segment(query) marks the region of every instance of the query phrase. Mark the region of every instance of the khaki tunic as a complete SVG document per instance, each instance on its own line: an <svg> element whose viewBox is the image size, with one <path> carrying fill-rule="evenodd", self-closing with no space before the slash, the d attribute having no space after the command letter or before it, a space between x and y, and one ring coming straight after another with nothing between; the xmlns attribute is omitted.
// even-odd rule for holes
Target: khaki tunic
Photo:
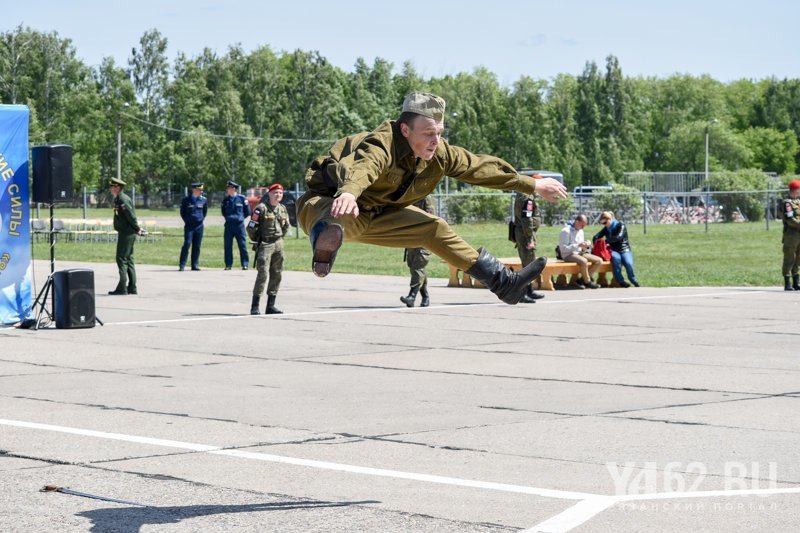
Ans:
<svg viewBox="0 0 800 533"><path fill-rule="evenodd" d="M463 182L490 188L534 193L535 178L517 174L512 165L496 157L475 154L441 140L432 159L428 161L416 158L396 121L386 121L373 131L360 133L337 141L327 154L314 160L306 176L308 191L298 202L299 221L308 235L316 223L322 221L341 224L344 228L345 239L384 246L411 248L424 247L457 268L466 270L477 260L478 252L455 234L445 221L411 205L432 193L443 177L449 176ZM356 197L360 212L359 217L344 216L337 220L329 215L333 198L344 193L351 193Z"/></svg>
<svg viewBox="0 0 800 533"><path fill-rule="evenodd" d="M783 235L783 257L782 272L784 276L794 275L800 273L800 199L793 199L789 198L784 201L784 215L783 222L784 226Z"/></svg>

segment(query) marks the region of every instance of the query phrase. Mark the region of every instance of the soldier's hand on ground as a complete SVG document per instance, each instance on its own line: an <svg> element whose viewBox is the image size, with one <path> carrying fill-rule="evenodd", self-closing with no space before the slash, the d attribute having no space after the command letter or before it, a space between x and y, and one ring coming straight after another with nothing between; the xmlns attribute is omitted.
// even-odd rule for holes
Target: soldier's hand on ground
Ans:
<svg viewBox="0 0 800 533"><path fill-rule="evenodd" d="M552 178L542 178L536 180L536 187L535 192L541 196L547 201L554 202L560 199L568 197L566 187L557 180Z"/></svg>
<svg viewBox="0 0 800 533"><path fill-rule="evenodd" d="M331 216L338 218L342 215L351 214L354 218L359 215L359 211L355 196L350 193L343 193L334 199L331 208Z"/></svg>

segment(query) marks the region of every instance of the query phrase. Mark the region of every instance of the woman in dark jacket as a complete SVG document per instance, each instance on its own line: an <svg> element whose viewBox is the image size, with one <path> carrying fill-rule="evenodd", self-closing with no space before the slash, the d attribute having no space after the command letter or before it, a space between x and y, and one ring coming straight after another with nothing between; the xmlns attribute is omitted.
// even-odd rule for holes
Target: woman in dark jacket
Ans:
<svg viewBox="0 0 800 533"><path fill-rule="evenodd" d="M600 214L599 222L605 227L593 236L593 243L602 238L605 238L607 244L611 251L611 259L613 274L620 286L624 288L630 287L631 284L638 288L640 285L634 273L633 257L628 238L627 227L620 221L615 219L613 212L605 211ZM622 275L622 266L624 266L630 283L626 282Z"/></svg>

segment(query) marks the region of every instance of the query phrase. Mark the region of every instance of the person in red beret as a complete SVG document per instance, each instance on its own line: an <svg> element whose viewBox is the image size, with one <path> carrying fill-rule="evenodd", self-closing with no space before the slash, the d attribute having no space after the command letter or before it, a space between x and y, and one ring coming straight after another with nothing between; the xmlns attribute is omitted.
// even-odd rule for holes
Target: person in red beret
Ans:
<svg viewBox="0 0 800 533"><path fill-rule="evenodd" d="M789 198L784 200L783 232L783 261L782 270L785 284L784 291L800 291L800 180L794 180L789 183Z"/></svg>
<svg viewBox="0 0 800 533"><path fill-rule="evenodd" d="M283 185L273 184L268 189L268 201L260 203L255 207L246 229L249 237L255 244L257 273L250 310L251 316L260 314L259 309L260 299L266 287L267 299L266 314L282 314L281 310L275 307L276 296L281 282L284 257L284 251L283 238L290 226L288 211L281 203L284 191Z"/></svg>

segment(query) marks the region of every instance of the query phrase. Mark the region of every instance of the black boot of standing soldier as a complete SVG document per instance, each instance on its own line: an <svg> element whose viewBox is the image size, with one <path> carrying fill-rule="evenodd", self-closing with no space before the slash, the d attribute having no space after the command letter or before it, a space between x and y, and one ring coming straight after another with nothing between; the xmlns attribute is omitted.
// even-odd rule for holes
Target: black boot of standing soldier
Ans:
<svg viewBox="0 0 800 533"><path fill-rule="evenodd" d="M282 314L283 312L279 309L275 307L276 295L268 295L267 306L265 312L267 314Z"/></svg>
<svg viewBox="0 0 800 533"><path fill-rule="evenodd" d="M258 315L260 314L259 309L260 301L260 297L258 296L253 296L252 299L250 313L252 315Z"/></svg>
<svg viewBox="0 0 800 533"><path fill-rule="evenodd" d="M481 247L478 259L465 273L480 281L504 302L511 305L517 304L525 294L531 282L541 274L547 263L547 257L540 257L519 271L515 272L506 267L496 258Z"/></svg>
<svg viewBox="0 0 800 533"><path fill-rule="evenodd" d="M420 306L421 307L428 307L429 305L429 294L426 286L424 286L420 288L421 301Z"/></svg>
<svg viewBox="0 0 800 533"><path fill-rule="evenodd" d="M785 275L784 278L784 290L787 291L793 291L791 276Z"/></svg>
<svg viewBox="0 0 800 533"><path fill-rule="evenodd" d="M418 293L418 287L412 287L409 292L408 296L405 297L401 296L400 301L404 303L408 308L414 307L415 300Z"/></svg>
<svg viewBox="0 0 800 533"><path fill-rule="evenodd" d="M792 288L796 291L800 291L800 274L794 274L792 277L793 281Z"/></svg>

